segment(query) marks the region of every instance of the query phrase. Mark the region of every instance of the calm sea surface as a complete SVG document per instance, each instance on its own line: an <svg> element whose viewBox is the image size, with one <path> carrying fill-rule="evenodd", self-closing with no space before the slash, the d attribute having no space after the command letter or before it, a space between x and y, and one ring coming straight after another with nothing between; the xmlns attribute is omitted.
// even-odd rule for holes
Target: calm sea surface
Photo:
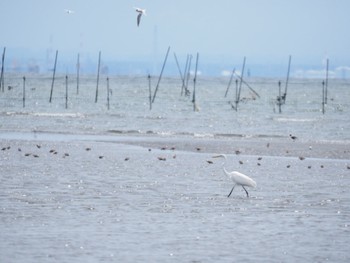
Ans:
<svg viewBox="0 0 350 263"><path fill-rule="evenodd" d="M149 85L147 77L111 77L108 110L106 77L101 77L96 103L96 79L88 76L81 78L78 95L74 76L69 76L67 110L65 77L60 75L55 81L51 103L49 103L51 80L49 75L26 76L25 104L23 108L23 76L9 75L5 80L5 91L0 93L0 262L283 262L348 262L350 237L350 159L350 83L342 80L329 80L328 102L322 115L322 80L292 79L288 87L287 99L280 115L275 103L278 92L278 79L246 79L250 86L259 94L260 99L243 84L242 95L245 99L239 105L238 111L233 110L235 91L234 81L225 99L228 78L199 78L196 87L196 105L192 104L193 82L189 85L190 97L181 96L181 81L176 78L163 78L151 110L149 103ZM250 197L238 186L227 199L233 184L222 172L222 161L210 157L219 151L228 154L227 170L238 170L252 177L257 183L257 189L248 189ZM157 80L152 77L151 86L153 94ZM289 133L298 136L295 142L289 138ZM301 161L300 153L307 157Z"/></svg>

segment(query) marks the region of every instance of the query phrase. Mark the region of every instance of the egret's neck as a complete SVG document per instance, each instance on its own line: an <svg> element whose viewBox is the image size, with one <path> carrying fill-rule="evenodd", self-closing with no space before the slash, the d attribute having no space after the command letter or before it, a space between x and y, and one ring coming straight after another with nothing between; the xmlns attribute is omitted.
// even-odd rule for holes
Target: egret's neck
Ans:
<svg viewBox="0 0 350 263"><path fill-rule="evenodd" d="M226 159L225 157L225 161L222 163L222 167L225 175L229 175L229 172L225 169Z"/></svg>

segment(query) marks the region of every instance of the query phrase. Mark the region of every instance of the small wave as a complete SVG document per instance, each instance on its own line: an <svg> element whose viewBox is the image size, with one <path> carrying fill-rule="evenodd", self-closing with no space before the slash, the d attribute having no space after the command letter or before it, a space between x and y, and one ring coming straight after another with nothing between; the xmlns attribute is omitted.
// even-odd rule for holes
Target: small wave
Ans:
<svg viewBox="0 0 350 263"><path fill-rule="evenodd" d="M276 118L273 118L273 120L280 122L314 122L318 120L316 119L309 119L299 118L301 119L297 118L291 118L280 117Z"/></svg>
<svg viewBox="0 0 350 263"><path fill-rule="evenodd" d="M267 138L267 139L272 138L282 138L286 137L284 135L268 134L246 134L224 133L199 133L187 132L165 131L155 131L149 130L145 131L139 130L108 130L107 133L117 134L122 135L151 135L167 137L176 136L185 136L199 138L218 138L222 137L227 138Z"/></svg>
<svg viewBox="0 0 350 263"><path fill-rule="evenodd" d="M286 137L282 135L270 134L234 134L222 133L218 133L213 136L215 137L219 137L236 138L271 138L281 138Z"/></svg>
<svg viewBox="0 0 350 263"><path fill-rule="evenodd" d="M332 144L345 145L350 144L350 140L348 139L341 140L329 139L328 140L322 139L323 140L318 140L319 143L328 144Z"/></svg>
<svg viewBox="0 0 350 263"><path fill-rule="evenodd" d="M172 136L177 134L175 132L167 131L161 131L156 133L157 135L166 136Z"/></svg>
<svg viewBox="0 0 350 263"><path fill-rule="evenodd" d="M84 117L84 115L80 113L30 113L30 115L42 117L64 117L79 118Z"/></svg>
<svg viewBox="0 0 350 263"><path fill-rule="evenodd" d="M214 134L206 133L194 133L193 136L199 138L213 138L214 136Z"/></svg>
<svg viewBox="0 0 350 263"><path fill-rule="evenodd" d="M29 115L29 113L23 112L2 112L1 115L13 116L14 115Z"/></svg>
<svg viewBox="0 0 350 263"><path fill-rule="evenodd" d="M246 136L242 134L238 134L224 133L218 133L214 135L217 137L227 137L238 138L242 138Z"/></svg>
<svg viewBox="0 0 350 263"><path fill-rule="evenodd" d="M26 116L30 116L47 117L67 117L76 118L80 118L84 117L84 115L80 113L52 113L34 112L4 112L1 114L9 116L21 116L21 115Z"/></svg>
<svg viewBox="0 0 350 263"><path fill-rule="evenodd" d="M117 134L142 134L143 132L139 130L109 130L106 132L110 133Z"/></svg>

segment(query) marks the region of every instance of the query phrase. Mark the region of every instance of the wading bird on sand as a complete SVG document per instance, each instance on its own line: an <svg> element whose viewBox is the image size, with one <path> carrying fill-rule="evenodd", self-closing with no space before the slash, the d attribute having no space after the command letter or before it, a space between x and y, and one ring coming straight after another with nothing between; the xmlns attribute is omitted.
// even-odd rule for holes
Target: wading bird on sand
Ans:
<svg viewBox="0 0 350 263"><path fill-rule="evenodd" d="M297 137L292 135L291 133L289 136L294 142L296 140L297 138Z"/></svg>
<svg viewBox="0 0 350 263"><path fill-rule="evenodd" d="M240 185L245 191L247 195L248 198L249 196L248 192L245 187L246 186L255 188L256 186L256 182L248 176L236 171L230 172L228 172L225 168L225 164L227 160L227 158L225 154L222 154L218 155L212 157L214 158L220 158L220 157L225 159L224 163L222 165L224 173L235 183L230 192L228 196L229 198L236 185Z"/></svg>

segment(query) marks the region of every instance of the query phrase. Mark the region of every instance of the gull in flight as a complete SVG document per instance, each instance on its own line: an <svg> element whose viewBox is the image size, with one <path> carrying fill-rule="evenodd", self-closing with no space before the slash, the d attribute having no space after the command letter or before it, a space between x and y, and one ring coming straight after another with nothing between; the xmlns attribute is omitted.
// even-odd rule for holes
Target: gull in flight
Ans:
<svg viewBox="0 0 350 263"><path fill-rule="evenodd" d="M75 12L73 10L65 9L63 10L68 14L72 14Z"/></svg>
<svg viewBox="0 0 350 263"><path fill-rule="evenodd" d="M146 15L146 10L144 9L139 8L135 7L134 8L136 11L137 12L139 13L137 17L137 26L139 26L141 20L141 16L144 15Z"/></svg>

